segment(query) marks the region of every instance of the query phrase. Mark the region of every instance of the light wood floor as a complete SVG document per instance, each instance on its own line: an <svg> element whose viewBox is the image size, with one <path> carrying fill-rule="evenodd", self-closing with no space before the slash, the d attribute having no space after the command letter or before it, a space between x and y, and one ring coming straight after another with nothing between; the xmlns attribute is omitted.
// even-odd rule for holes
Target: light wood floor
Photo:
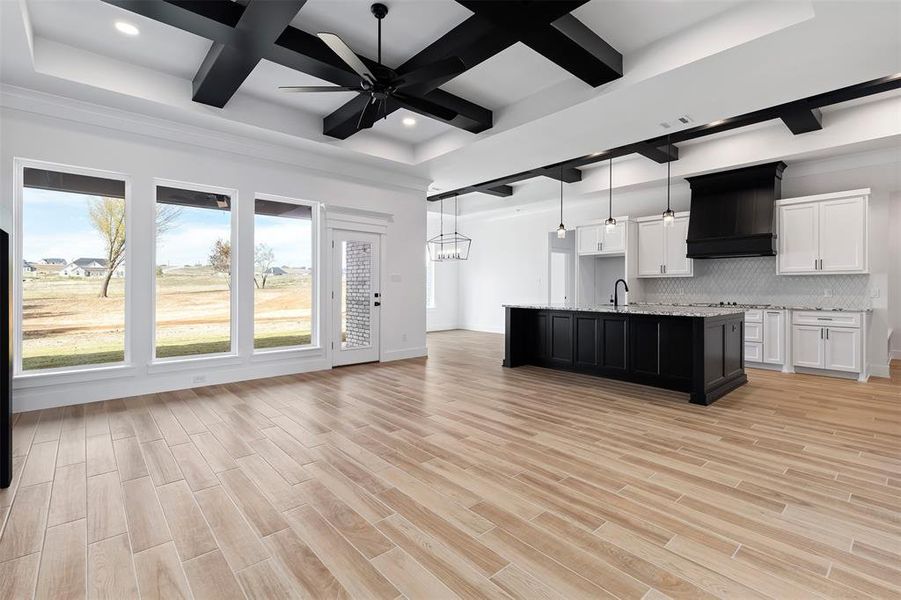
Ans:
<svg viewBox="0 0 901 600"><path fill-rule="evenodd" d="M0 494L0 514L5 522L0 545L0 598L99 598L345 598L710 598L899 597L901 582L901 366L896 363L892 378L863 383L752 370L749 384L709 407L692 406L677 394L535 368L501 369L502 337L465 331L429 335L430 358L198 389L17 415L15 426L15 484Z"/></svg>

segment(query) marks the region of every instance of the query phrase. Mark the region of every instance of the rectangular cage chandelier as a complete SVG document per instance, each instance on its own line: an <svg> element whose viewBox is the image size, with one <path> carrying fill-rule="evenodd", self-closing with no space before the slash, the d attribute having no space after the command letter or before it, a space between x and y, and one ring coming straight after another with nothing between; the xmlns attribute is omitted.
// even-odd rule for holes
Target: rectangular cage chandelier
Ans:
<svg viewBox="0 0 901 600"><path fill-rule="evenodd" d="M471 238L458 233L457 228L457 196L455 193L454 198L454 234L445 234L443 228L443 197L440 203L440 234L428 240L427 244L429 253L430 259L435 262L455 261L468 259L471 242Z"/></svg>

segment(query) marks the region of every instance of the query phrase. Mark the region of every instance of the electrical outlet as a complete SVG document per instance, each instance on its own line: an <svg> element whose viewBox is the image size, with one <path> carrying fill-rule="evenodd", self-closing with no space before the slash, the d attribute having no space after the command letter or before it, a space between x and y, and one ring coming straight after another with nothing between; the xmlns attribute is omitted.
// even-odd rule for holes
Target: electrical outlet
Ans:
<svg viewBox="0 0 901 600"><path fill-rule="evenodd" d="M408 334L404 333L402 335L402 341L406 342L407 340L407 335Z"/></svg>
<svg viewBox="0 0 901 600"><path fill-rule="evenodd" d="M833 297L833 290L831 289L825 289L823 293L823 297L829 298Z"/></svg>
<svg viewBox="0 0 901 600"><path fill-rule="evenodd" d="M206 382L206 376L204 375L195 375L193 378L192 382L195 384L201 384Z"/></svg>
<svg viewBox="0 0 901 600"><path fill-rule="evenodd" d="M876 287L871 290L871 298L875 299L880 297L880 288Z"/></svg>

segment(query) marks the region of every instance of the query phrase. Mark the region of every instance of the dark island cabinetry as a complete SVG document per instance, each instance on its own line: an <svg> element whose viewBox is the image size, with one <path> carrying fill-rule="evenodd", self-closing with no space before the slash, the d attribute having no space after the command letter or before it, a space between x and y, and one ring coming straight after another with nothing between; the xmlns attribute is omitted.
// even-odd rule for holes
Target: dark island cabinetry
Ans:
<svg viewBox="0 0 901 600"><path fill-rule="evenodd" d="M506 352L504 367L514 367L527 364L579 372L690 393L692 403L708 404L747 381L743 367L743 314L718 311L671 311L666 314L656 314L650 310L565 310L550 308L506 307Z"/></svg>

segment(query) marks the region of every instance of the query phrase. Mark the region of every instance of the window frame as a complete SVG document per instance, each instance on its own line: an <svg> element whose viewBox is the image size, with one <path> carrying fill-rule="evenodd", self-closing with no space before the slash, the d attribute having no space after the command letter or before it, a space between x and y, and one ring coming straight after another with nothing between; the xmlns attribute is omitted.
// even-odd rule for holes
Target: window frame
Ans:
<svg viewBox="0 0 901 600"><path fill-rule="evenodd" d="M187 190L230 196L231 204L229 212L230 222L230 272L231 286L229 290L230 302L230 350L226 352L157 358L156 354L157 320L157 276L156 272L157 264L158 233L154 225L151 236L151 279L150 286L151 306L150 315L152 328L150 338L150 366L169 365L176 365L198 361L207 362L224 359L227 363L238 357L239 341L239 295L240 275L239 260L240 253L238 229L239 225L239 201L237 189L162 178L152 178L152 197L154 220L158 204L157 197L159 187L181 188Z"/></svg>
<svg viewBox="0 0 901 600"><path fill-rule="evenodd" d="M281 353L294 353L298 351L317 350L321 348L321 310L319 294L321 282L320 247L321 202L291 197L258 192L253 195L253 218L251 223L252 235L252 246L254 253L257 244L256 233L256 200L271 201L310 207L311 213L311 264L312 274L311 293L312 297L311 316L311 338L309 344L296 345L257 349L255 345L256 318L255 305L255 289L253 290L250 325L252 356L269 356ZM251 275L255 276L253 269ZM251 280L250 285L254 285Z"/></svg>
<svg viewBox="0 0 901 600"><path fill-rule="evenodd" d="M114 376L121 375L122 370L131 370L133 357L132 347L133 333L132 329L134 274L132 249L134 241L132 186L131 176L120 172L19 157L15 157L13 173L14 187L12 241L13 268L11 272L13 279L13 345L14 351L13 378L23 380L32 380L37 378L65 376L82 373L93 374L110 373ZM24 291L23 287L24 189L24 172L25 168L32 168L122 181L125 186L125 228L126 232L124 294L123 334L124 352L122 361L45 369L23 370L23 311Z"/></svg>

